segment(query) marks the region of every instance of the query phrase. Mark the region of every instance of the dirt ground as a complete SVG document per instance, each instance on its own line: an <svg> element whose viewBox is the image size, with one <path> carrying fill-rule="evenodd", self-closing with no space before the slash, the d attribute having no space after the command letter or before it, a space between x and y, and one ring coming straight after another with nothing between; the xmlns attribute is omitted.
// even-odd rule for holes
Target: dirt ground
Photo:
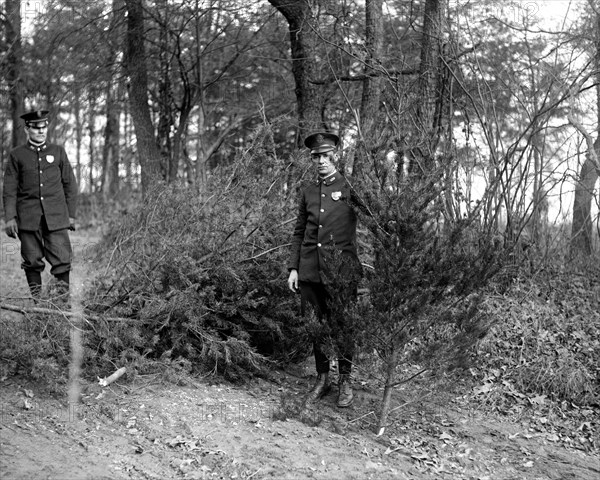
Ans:
<svg viewBox="0 0 600 480"><path fill-rule="evenodd" d="M80 403L69 406L65 393L6 369L0 377L0 476L1 480L26 479L251 479L393 479L510 479L593 480L600 478L599 446L586 440L592 430L600 428L598 409L578 409L576 417L556 414L560 409L543 408L534 400L529 408L498 409L485 402L483 393L465 381L431 393L425 378L399 389L394 397L396 408L384 436L375 436L373 430L380 392L367 382L356 380L356 401L350 409L335 408L335 390L315 406L302 408L300 399L313 380L311 362L283 371L273 371L268 379L256 379L244 387L214 382L214 378L167 378L163 375L125 376L108 387L101 387L97 380L82 374ZM18 267L17 245L3 235L0 296L4 302L8 293L27 288ZM73 236L80 271L84 271L85 251L91 243L85 236ZM19 314L2 310L12 321L19 322ZM83 282L81 272L75 281Z"/></svg>

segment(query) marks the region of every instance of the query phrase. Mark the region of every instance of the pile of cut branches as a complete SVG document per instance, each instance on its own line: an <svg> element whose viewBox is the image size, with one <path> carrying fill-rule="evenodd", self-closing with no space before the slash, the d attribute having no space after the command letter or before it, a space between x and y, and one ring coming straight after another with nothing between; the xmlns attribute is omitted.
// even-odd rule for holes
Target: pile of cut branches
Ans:
<svg viewBox="0 0 600 480"><path fill-rule="evenodd" d="M96 358L115 363L133 362L140 365L146 360L159 360L163 363L176 362L204 372L216 372L234 380L261 369L267 353L274 359L302 353L305 344L294 298L286 291L285 270L293 202L286 194L287 166L264 149L269 137L261 130L250 147L239 155L235 162L212 175L201 193L185 185L156 185L142 204L114 223L97 249L96 279L87 302L87 310L100 318L88 333L88 346Z"/></svg>

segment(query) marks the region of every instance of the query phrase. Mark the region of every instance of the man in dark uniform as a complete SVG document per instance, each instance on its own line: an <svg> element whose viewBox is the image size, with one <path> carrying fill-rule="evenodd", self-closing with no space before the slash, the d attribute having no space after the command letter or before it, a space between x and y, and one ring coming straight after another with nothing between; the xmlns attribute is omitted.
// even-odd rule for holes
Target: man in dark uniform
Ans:
<svg viewBox="0 0 600 480"><path fill-rule="evenodd" d="M339 392L337 403L339 407L351 406L353 396L350 378L354 346L349 324L343 317L343 307L355 299L361 268L357 255L356 229L357 217L355 208L359 205L347 181L337 170L339 137L328 132L318 132L307 137L304 142L318 168L318 180L301 190L298 214L292 239L291 257L288 266L289 273L288 286L294 292L300 291L303 314L308 303L312 306L318 319L326 319L337 340L339 381ZM330 388L329 373L329 360L323 350L322 339L316 338L313 344L317 374L317 380L307 397L307 402L313 402L325 395Z"/></svg>
<svg viewBox="0 0 600 480"><path fill-rule="evenodd" d="M46 142L48 123L48 110L39 110L27 113L21 116L25 123L25 129L28 139L27 143L14 149L10 153L4 176L3 200L7 235L13 238L19 237L21 244L22 265L33 298L39 297L42 285L41 273L45 266L43 257L51 264L51 274L55 276L61 292L68 292L71 266L72 250L68 232L75 229L76 202L78 189L73 171L63 147Z"/></svg>

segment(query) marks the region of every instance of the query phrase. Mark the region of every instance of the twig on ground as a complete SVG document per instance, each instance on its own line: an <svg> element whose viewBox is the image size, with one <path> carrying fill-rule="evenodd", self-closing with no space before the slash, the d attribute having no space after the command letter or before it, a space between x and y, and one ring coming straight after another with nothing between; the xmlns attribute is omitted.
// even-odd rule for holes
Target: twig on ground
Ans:
<svg viewBox="0 0 600 480"><path fill-rule="evenodd" d="M55 309L40 307L23 307L0 302L0 309L17 312L24 315L33 313L46 314L60 314L69 317L75 317L80 315L80 312L74 312L66 310ZM139 322L140 319L115 317L104 317L87 313L83 313L86 320L100 321L101 320L115 322Z"/></svg>
<svg viewBox="0 0 600 480"><path fill-rule="evenodd" d="M372 414L374 415L376 413L373 411L371 411L361 416L347 422L349 424L355 422Z"/></svg>
<svg viewBox="0 0 600 480"><path fill-rule="evenodd" d="M260 471L262 470L262 467L260 467L257 471L247 477L247 479L249 479L255 475Z"/></svg>

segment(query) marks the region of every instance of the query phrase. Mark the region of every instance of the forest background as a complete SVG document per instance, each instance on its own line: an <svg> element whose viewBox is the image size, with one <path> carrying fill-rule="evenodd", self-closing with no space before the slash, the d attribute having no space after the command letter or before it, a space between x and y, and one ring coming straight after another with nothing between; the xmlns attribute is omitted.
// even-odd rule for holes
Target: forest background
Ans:
<svg viewBox="0 0 600 480"><path fill-rule="evenodd" d="M297 299L286 292L285 267L298 187L315 176L301 140L313 130L335 130L342 139L342 164L366 208L361 214L360 252L366 273L358 305L345 311L356 323L365 360L384 392L378 427L384 429L392 390L423 371L441 375L455 367L475 366L468 372L489 387L543 396L554 401L597 406L600 391L599 346L600 313L599 200L600 11L594 2L404 1L286 1L114 0L110 2L6 0L3 5L1 158L3 167L11 148L25 140L19 116L30 108L51 110L50 139L66 146L80 185L79 229L97 229L102 237L85 254L94 278L83 300L88 321L83 356L91 372L100 365L128 365L139 371L168 368L217 372L234 381L261 371L266 361L289 362L307 357L312 326L298 318ZM34 346L9 323L3 327L4 360L17 361L49 379L68 358L68 347L55 338ZM64 355L50 360L44 353L49 349ZM48 322L37 317L39 328L48 329Z"/></svg>

